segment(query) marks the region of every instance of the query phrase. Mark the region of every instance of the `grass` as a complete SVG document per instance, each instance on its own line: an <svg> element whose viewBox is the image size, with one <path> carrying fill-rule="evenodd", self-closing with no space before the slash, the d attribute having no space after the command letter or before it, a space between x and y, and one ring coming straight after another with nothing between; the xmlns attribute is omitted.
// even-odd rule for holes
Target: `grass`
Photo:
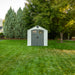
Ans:
<svg viewBox="0 0 75 75"><path fill-rule="evenodd" d="M26 44L27 41L25 40L3 40L1 41L0 42L0 75L75 75L75 41L64 41L64 43L58 43L58 41L53 40L49 40L49 46L47 47L28 47Z"/></svg>

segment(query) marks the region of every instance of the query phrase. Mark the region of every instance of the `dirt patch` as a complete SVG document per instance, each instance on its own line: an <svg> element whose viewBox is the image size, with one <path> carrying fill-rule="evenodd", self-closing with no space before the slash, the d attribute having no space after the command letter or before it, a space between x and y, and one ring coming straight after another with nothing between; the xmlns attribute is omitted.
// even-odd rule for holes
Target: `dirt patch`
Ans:
<svg viewBox="0 0 75 75"><path fill-rule="evenodd" d="M62 50L62 52L68 53L75 54L75 50Z"/></svg>
<svg viewBox="0 0 75 75"><path fill-rule="evenodd" d="M59 54L64 54L64 53L68 54L72 54L75 55L75 50L61 50L57 49L51 50L50 49L45 51L49 52L47 53L51 52Z"/></svg>
<svg viewBox="0 0 75 75"><path fill-rule="evenodd" d="M75 50L52 50L54 51L61 54L64 53L71 54L75 54Z"/></svg>

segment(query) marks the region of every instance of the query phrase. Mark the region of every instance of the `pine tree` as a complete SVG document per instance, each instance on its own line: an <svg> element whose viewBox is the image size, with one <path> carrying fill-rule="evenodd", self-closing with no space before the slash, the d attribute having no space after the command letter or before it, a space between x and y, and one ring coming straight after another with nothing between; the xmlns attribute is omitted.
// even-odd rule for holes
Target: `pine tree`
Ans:
<svg viewBox="0 0 75 75"><path fill-rule="evenodd" d="M23 15L22 19L23 23L23 38L27 38L27 30L31 28L33 25L33 17L31 16L31 12L30 8L27 7L29 6L25 6L23 10Z"/></svg>
<svg viewBox="0 0 75 75"><path fill-rule="evenodd" d="M6 38L9 38L9 33L8 35L9 31L9 27L10 15L12 11L12 8L10 8L7 13L5 17L5 22L3 28L4 34Z"/></svg>
<svg viewBox="0 0 75 75"><path fill-rule="evenodd" d="M4 29L4 34L6 38L14 38L15 31L16 19L16 14L13 9L12 11L12 8L10 8L7 13L5 18Z"/></svg>
<svg viewBox="0 0 75 75"><path fill-rule="evenodd" d="M23 24L22 17L22 13L23 13L21 8L19 8L17 12L16 22L15 29L15 38L23 38Z"/></svg>

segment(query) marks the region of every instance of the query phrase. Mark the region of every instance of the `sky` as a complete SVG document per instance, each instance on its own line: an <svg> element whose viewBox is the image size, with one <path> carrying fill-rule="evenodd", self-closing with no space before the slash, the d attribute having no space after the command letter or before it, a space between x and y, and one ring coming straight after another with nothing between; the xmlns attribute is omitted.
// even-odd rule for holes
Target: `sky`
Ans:
<svg viewBox="0 0 75 75"><path fill-rule="evenodd" d="M0 0L0 18L3 19L4 19L6 14L10 7L12 7L12 10L13 8L16 13L20 6L22 9L23 9L25 5L26 0Z"/></svg>

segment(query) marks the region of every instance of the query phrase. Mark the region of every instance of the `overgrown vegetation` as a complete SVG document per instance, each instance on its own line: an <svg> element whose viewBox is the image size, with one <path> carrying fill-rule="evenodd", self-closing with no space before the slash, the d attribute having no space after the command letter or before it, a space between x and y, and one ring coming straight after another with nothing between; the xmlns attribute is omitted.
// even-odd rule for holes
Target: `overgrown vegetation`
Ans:
<svg viewBox="0 0 75 75"><path fill-rule="evenodd" d="M1 40L0 43L0 75L74 75L75 73L75 50L74 52L75 48L75 42L73 41L64 41L64 43L58 43L58 41L50 40L49 42L49 46L47 47L28 47L26 41L27 40Z"/></svg>

